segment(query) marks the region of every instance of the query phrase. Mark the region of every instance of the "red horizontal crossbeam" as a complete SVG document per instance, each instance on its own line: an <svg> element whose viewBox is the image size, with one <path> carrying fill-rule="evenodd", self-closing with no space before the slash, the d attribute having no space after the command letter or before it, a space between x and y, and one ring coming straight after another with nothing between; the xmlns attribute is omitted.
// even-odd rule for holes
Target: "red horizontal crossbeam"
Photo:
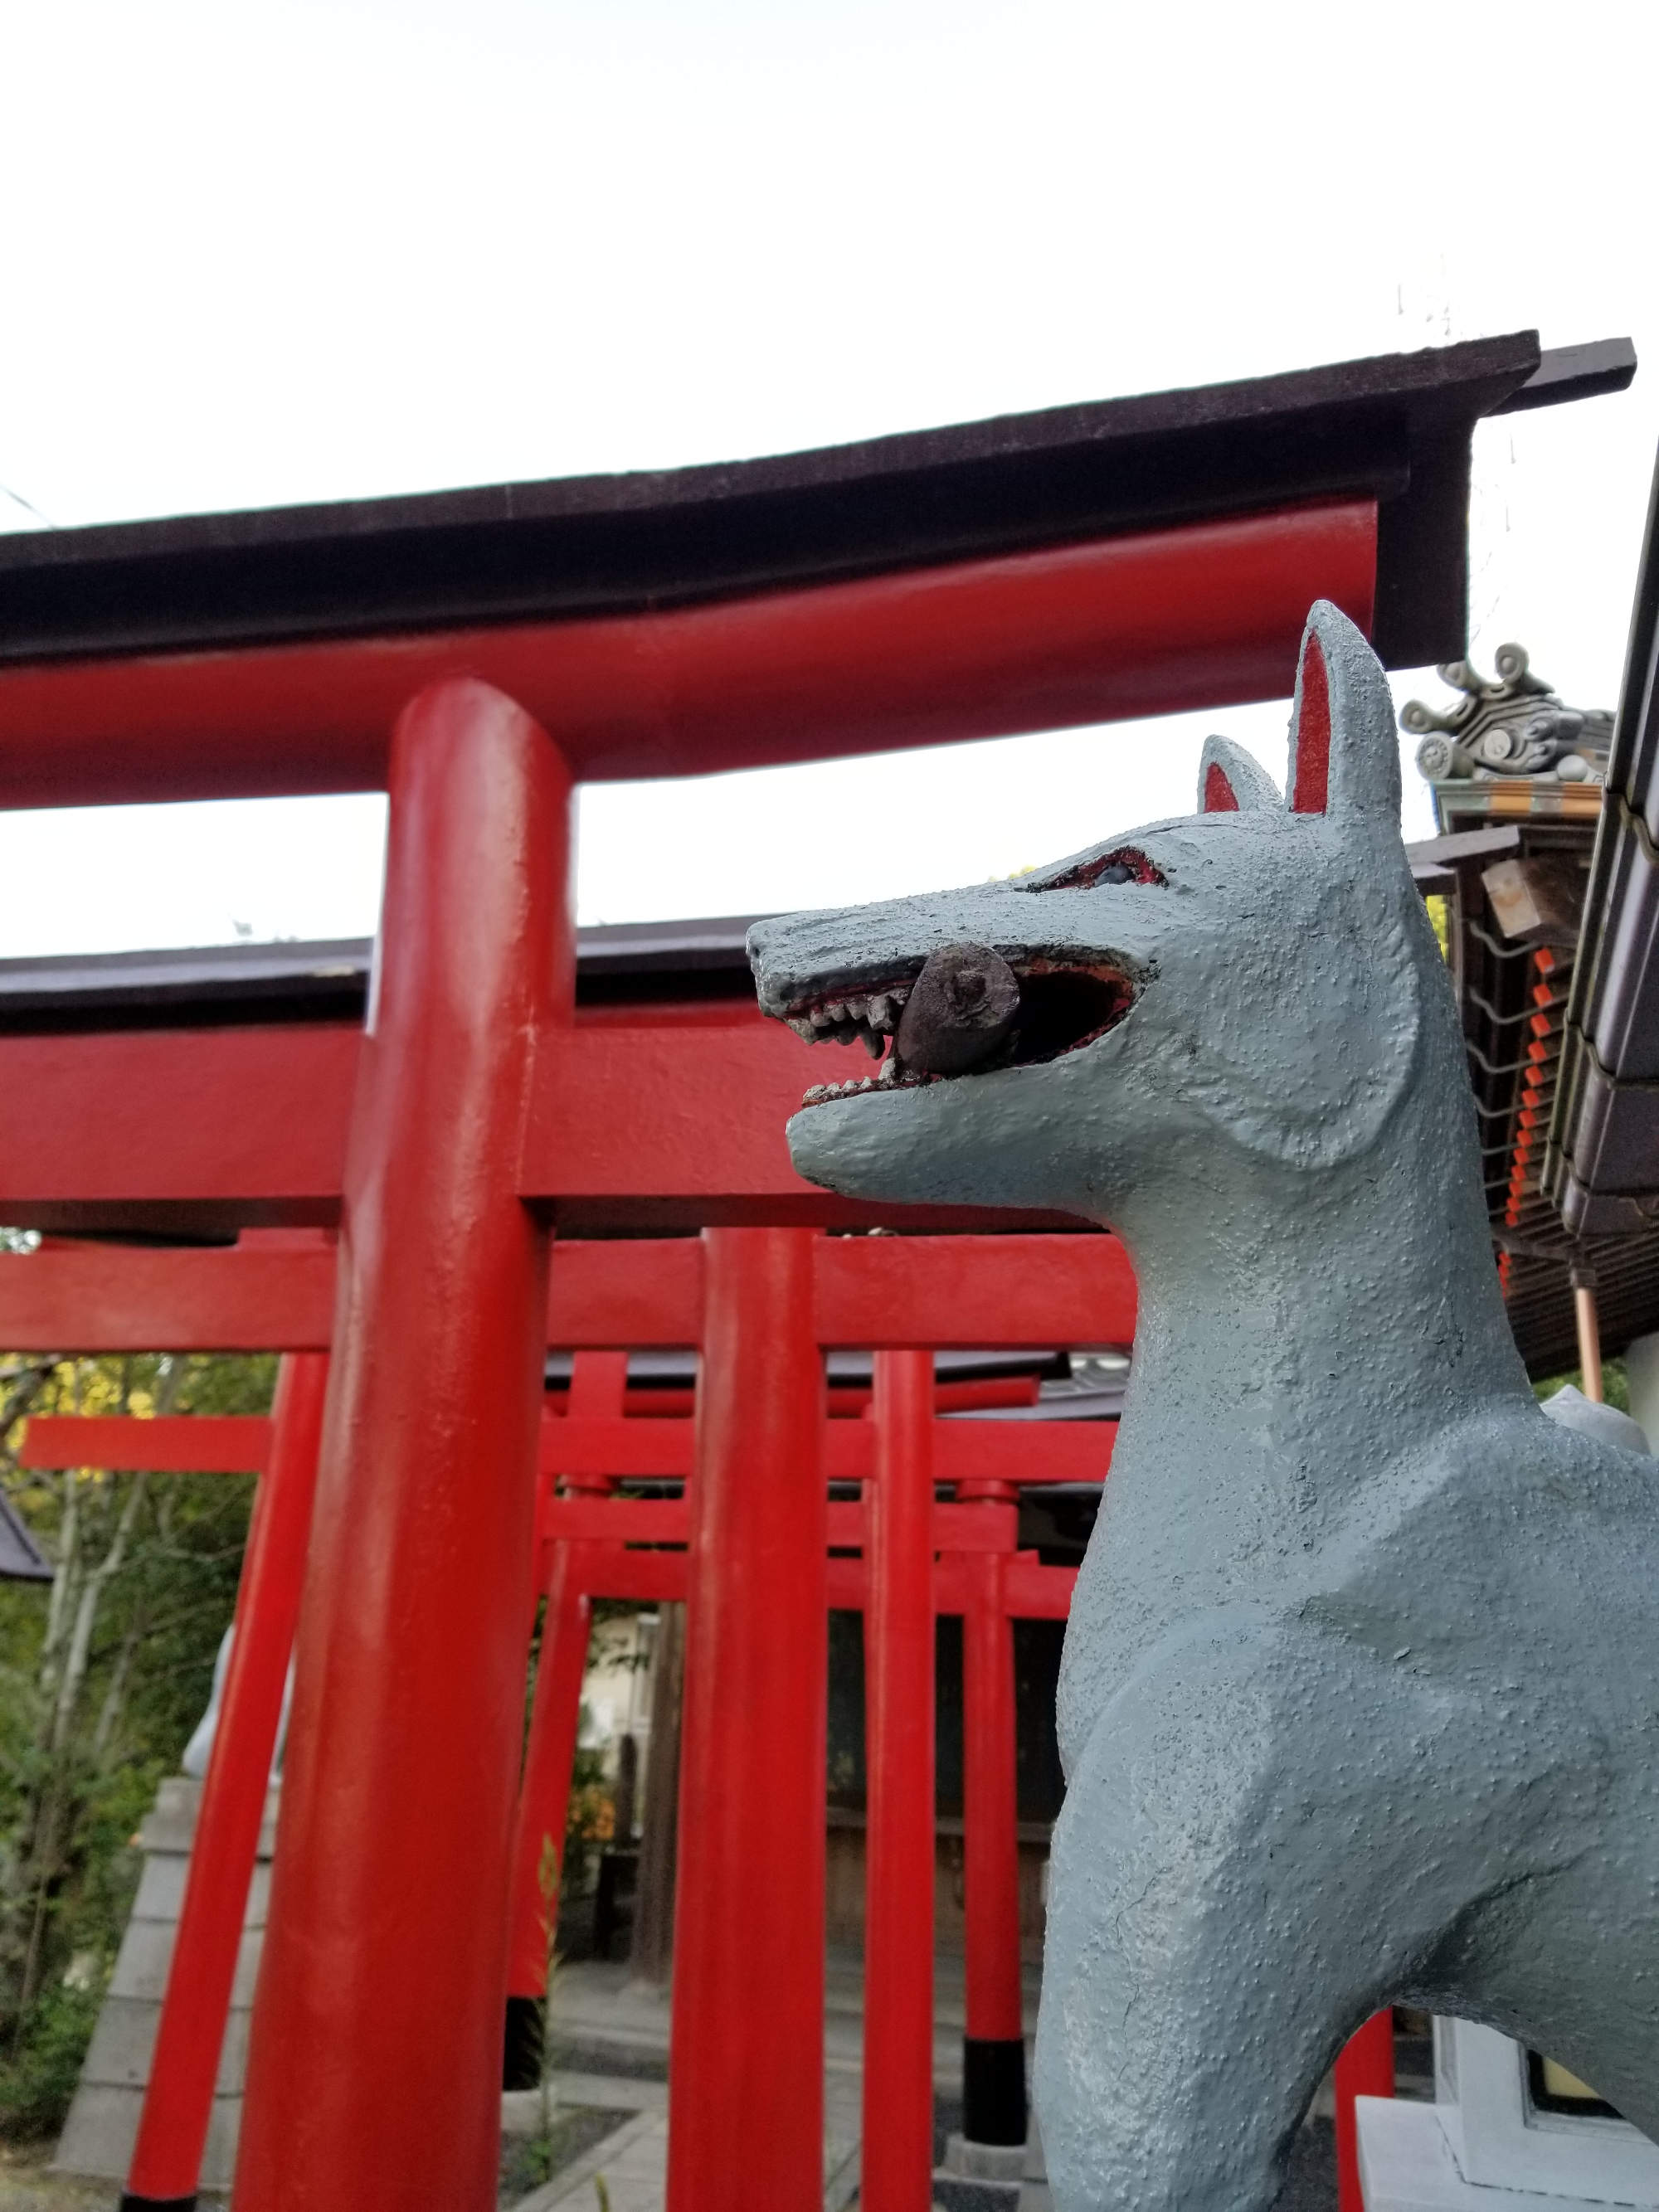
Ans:
<svg viewBox="0 0 1659 2212"><path fill-rule="evenodd" d="M1062 1347L1129 1345L1136 1322L1133 1275L1121 1244L1108 1235L823 1237L816 1250L818 1340L829 1347ZM329 1248L167 1249L76 1243L0 1257L0 1347L14 1352L327 1350L333 1333L335 1260ZM692 1346L702 1336L703 1250L698 1238L556 1243L550 1274L548 1342L557 1348Z"/></svg>
<svg viewBox="0 0 1659 2212"><path fill-rule="evenodd" d="M544 1540L681 1546L690 1541L690 1507L684 1499L647 1499L575 1496L550 1498L544 1505L540 1531ZM952 1552L1012 1552L1016 1540L1017 1510L1011 1505L945 1504L935 1505L933 1521L935 1548ZM860 1549L865 1543L865 1513L861 1503L831 1501L828 1507L828 1543L832 1549Z"/></svg>
<svg viewBox="0 0 1659 2212"><path fill-rule="evenodd" d="M667 612L204 653L16 665L0 670L0 805L9 808L383 788L389 732L402 706L429 684L455 674L483 678L519 701L559 743L581 780L681 775L999 735L1279 696L1312 599L1327 596L1369 630L1376 574L1376 505L1366 500L1340 501Z"/></svg>
<svg viewBox="0 0 1659 2212"><path fill-rule="evenodd" d="M0 1036L0 1221L45 1230L130 1230L211 1235L258 1224L325 1224L337 1218L346 1128L362 1036L354 1025L295 1024L181 1030L153 1030ZM1038 1226L1042 1217L960 1209L872 1207L831 1195L794 1176L784 1131L807 1085L869 1068L857 1048L812 1047L750 1006L726 1023L582 1024L543 1038L517 1176L522 1195L552 1208L562 1235L760 1223L833 1226Z"/></svg>
<svg viewBox="0 0 1659 2212"><path fill-rule="evenodd" d="M939 1413L965 1413L1036 1405L1041 1388L1036 1376L1012 1376L936 1384L935 1402ZM691 1417L695 1411L695 1390L690 1387L675 1386L630 1388L625 1394L623 1412L627 1418L680 1419ZM826 1413L832 1419L860 1419L869 1411L873 1392L866 1386L841 1384L828 1391ZM568 1393L550 1393L544 1408L552 1419L561 1419L568 1413Z"/></svg>
<svg viewBox="0 0 1659 2212"><path fill-rule="evenodd" d="M330 1250L173 1249L88 1243L0 1255L0 1344L16 1352L102 1352L326 1350L333 1331L335 1260Z"/></svg>
<svg viewBox="0 0 1659 2212"><path fill-rule="evenodd" d="M1115 1434L1115 1422L1006 1422L952 1419L934 1423L934 1459L938 1480L1012 1483L1093 1482L1103 1480ZM686 1479L693 1465L693 1424L684 1419L574 1418L549 1422L542 1433L542 1467L553 1476L605 1475L618 1479ZM866 1422L835 1422L826 1427L823 1457L826 1477L832 1481L865 1480L874 1474L874 1429ZM601 1534L571 1526L561 1534Z"/></svg>
<svg viewBox="0 0 1659 2212"><path fill-rule="evenodd" d="M586 1595L647 1604L684 1600L687 1588L686 1553L609 1546L587 1552ZM1066 1620L1078 1571L1075 1568L1043 1565L1031 1553L1015 1553L1004 1565L1001 1579L1004 1608L1010 1618ZM831 1610L861 1611L866 1602L867 1576L863 1558L833 1557L827 1563L828 1602ZM933 1575L935 1611L944 1614L964 1614L978 1597L969 1589L969 1567L960 1554L938 1559Z"/></svg>
<svg viewBox="0 0 1659 2212"><path fill-rule="evenodd" d="M47 1416L30 1419L18 1455L19 1465L40 1470L86 1465L112 1471L264 1473L270 1448L270 1422L259 1416ZM580 1540L586 1547L591 1595L652 1603L684 1598L685 1553L635 1547L686 1544L690 1521L684 1501L577 1497L549 1499L543 1510L544 1541ZM941 1480L961 1474L951 1460L964 1437L970 1463L976 1446L998 1430L1025 1448L1019 1473L1001 1479L1050 1481L1099 1480L1110 1460L1115 1424L1000 1424L951 1421L939 1423ZM1017 1516L1012 1506L945 1504L934 1507L934 1541L946 1555L935 1568L936 1610L948 1613L967 1610L966 1581L950 1557L988 1550L1014 1553ZM1010 1617L1066 1619L1076 1571L1041 1565L1031 1555L1015 1553L1005 1571L1004 1601ZM832 1607L861 1610L865 1589L864 1560L833 1559L828 1563ZM579 1420L549 1422L544 1457L568 1434L624 1428L690 1429L688 1422ZM863 1547L863 1505L833 1502L829 1508L829 1541L837 1551ZM830 1431L863 1444L867 1462L871 1431L866 1423L850 1423Z"/></svg>
<svg viewBox="0 0 1659 2212"><path fill-rule="evenodd" d="M94 1467L112 1471L263 1473L270 1453L270 1426L265 1417L179 1415L154 1417L36 1415L27 1422L18 1464L34 1468ZM992 1481L1012 1484L1101 1481L1109 1467L1116 1431L1115 1422L1000 1422L953 1419L935 1424L935 1462L939 1481ZM693 1423L690 1419L562 1417L547 1419L542 1437L542 1469L554 1478L599 1474L617 1479L688 1479L693 1465ZM649 1516L661 1502L592 1498L558 1499L550 1509L558 1519L545 1532L572 1539L683 1543L684 1534L655 1534ZM825 1474L830 1481L865 1480L873 1474L873 1430L866 1421L836 1421L825 1429ZM606 1516L612 1513L635 1517L613 1528ZM662 1508L683 1515L682 1505Z"/></svg>
<svg viewBox="0 0 1659 2212"><path fill-rule="evenodd" d="M28 1420L18 1454L18 1465L33 1468L93 1468L110 1471L264 1473L269 1462L271 1422L264 1416L171 1415L156 1417L35 1415Z"/></svg>

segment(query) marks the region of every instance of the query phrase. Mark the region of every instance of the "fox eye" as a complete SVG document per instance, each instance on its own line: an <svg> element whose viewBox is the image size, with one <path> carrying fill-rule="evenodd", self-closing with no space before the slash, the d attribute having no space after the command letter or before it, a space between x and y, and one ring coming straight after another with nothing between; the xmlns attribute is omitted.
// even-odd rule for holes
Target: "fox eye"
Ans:
<svg viewBox="0 0 1659 2212"><path fill-rule="evenodd" d="M1085 889L1133 883L1164 886L1167 880L1162 872L1143 853L1131 847L1110 851L1077 866L1037 888L1041 890Z"/></svg>

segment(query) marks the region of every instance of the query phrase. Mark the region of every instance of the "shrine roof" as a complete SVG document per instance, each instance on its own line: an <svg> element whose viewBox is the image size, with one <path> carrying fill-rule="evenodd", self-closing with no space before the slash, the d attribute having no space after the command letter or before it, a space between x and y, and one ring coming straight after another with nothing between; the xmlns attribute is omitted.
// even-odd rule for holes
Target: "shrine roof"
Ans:
<svg viewBox="0 0 1659 2212"><path fill-rule="evenodd" d="M211 946L0 958L0 1033L47 1030L362 1018L374 941L353 938L309 941L237 941ZM577 932L577 1004L724 999L754 1001L754 988L744 942L750 925L763 915L740 915L589 926ZM1468 839L1442 838L1407 848L1425 894L1443 888L1449 856L1459 855Z"/></svg>
<svg viewBox="0 0 1659 2212"><path fill-rule="evenodd" d="M54 1571L40 1549L21 1516L5 1498L0 1496L0 1580L51 1582Z"/></svg>
<svg viewBox="0 0 1659 2212"><path fill-rule="evenodd" d="M240 941L210 946L0 959L0 1031L304 1020L361 1020L367 1000L374 939L353 938L309 941ZM753 988L744 942L751 915L589 927L578 931L577 987L579 1004L635 1000L739 998L753 1001Z"/></svg>
<svg viewBox="0 0 1659 2212"><path fill-rule="evenodd" d="M688 467L0 537L0 664L145 654L655 610L977 558L1334 498L1363 495L1380 501L1375 643L1389 665L1414 665L1461 653L1464 641L1469 441L1480 417L1624 387L1635 366L1626 340L1541 352L1534 331L1196 388L1060 407L797 453Z"/></svg>

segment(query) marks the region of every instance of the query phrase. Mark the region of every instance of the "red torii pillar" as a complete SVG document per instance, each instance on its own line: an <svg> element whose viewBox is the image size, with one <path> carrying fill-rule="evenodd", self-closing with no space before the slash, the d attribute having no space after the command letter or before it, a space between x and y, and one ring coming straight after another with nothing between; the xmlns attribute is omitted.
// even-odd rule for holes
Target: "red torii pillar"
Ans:
<svg viewBox="0 0 1659 2212"><path fill-rule="evenodd" d="M874 1356L875 1475L868 1487L865 1635L866 1666L866 1819L861 2212L919 2212L930 2202L933 2161L933 2045L935 1850L933 1473L934 1375L931 1352L879 1351Z"/></svg>
<svg viewBox="0 0 1659 2212"><path fill-rule="evenodd" d="M401 715L392 739L388 854L377 975L354 1103L344 1180L335 1344L270 1911L255 2008L235 2191L238 2212L320 2212L331 2206L443 2205L446 2212L493 2212L495 2198L507 1881L523 1728L525 1625L532 1589L549 1236L517 1195L516 1167L538 1031L572 1018L574 962L568 890L570 769L521 709L483 684L457 679L425 692Z"/></svg>
<svg viewBox="0 0 1659 2212"><path fill-rule="evenodd" d="M551 1545L541 1644L519 1802L509 1899L510 1933L503 2087L513 2090L536 2087L543 2059L542 2006L546 1992L549 1955L556 1933L568 1800L580 1726L580 1698L590 1635L592 1604L588 1579L592 1547L568 1541ZM626 1404L627 1352L579 1352L574 1356L569 1410L573 1417L621 1415ZM612 1487L608 1477L570 1477L571 1484L604 1494Z"/></svg>
<svg viewBox="0 0 1659 2212"><path fill-rule="evenodd" d="M1339 2212L1365 2212L1359 2167L1355 2100L1357 2096L1392 2097L1396 2093L1392 2008L1375 2013L1351 2038L1335 2063L1334 2086Z"/></svg>
<svg viewBox="0 0 1659 2212"><path fill-rule="evenodd" d="M908 1264L922 1255L916 1248L869 1248L855 1243L849 1248L845 1243L819 1241L817 1247L818 1282L815 1285L823 1308L815 1317L817 1325L811 1331L814 1340L820 1332L828 1330L830 1341L857 1341L861 1335L866 1343L872 1335L878 1343L896 1329L901 1342L916 1340L912 1332L915 1324L914 1268ZM976 1240L947 1240L951 1265L945 1270L952 1285L951 1297L965 1297L967 1310L971 1316L967 1333L973 1340L983 1340L988 1329L994 1340L998 1329L1005 1325L1012 1329L1016 1337L1023 1341L1033 1325L1028 1314L1016 1322L1011 1317L1006 1325L994 1318L994 1310L1001 1301L994 1298L991 1310L987 1309L982 1299L975 1298L971 1279L963 1279L962 1263L973 1258L972 1246ZM869 1271L860 1265L853 1268L849 1277L848 1263L854 1261L861 1262L870 1256L872 1249L884 1254L891 1249L896 1261L901 1259L906 1263L901 1269L896 1285L908 1286L897 1308L884 1313L880 1310L880 1301L867 1313L855 1299L856 1312L849 1308L848 1294L852 1284ZM650 1555L631 1555L633 1563L629 1568L617 1594L658 1597L671 1594L670 1581L684 1587L685 1569L682 1566L678 1576L671 1577L641 1571ZM146 1436L143 1459L120 1458L110 1461L110 1464L169 1464L153 1456L160 1443L160 1432L162 1429L208 1427L208 1423L190 1422L131 1425L125 1422L98 1424L100 1429L140 1427ZM980 1539L976 1533L971 1536L956 1535L957 1543L966 1546L965 1555L952 1562L947 1578L958 1594L954 1609L963 1609L973 1554L979 1547ZM700 1296L695 1304L684 1303L684 1284L680 1284L674 1295L683 1302L674 1307L673 1335L656 1339L659 1341L683 1341L686 1339L677 1333L683 1328L688 1336L697 1334L702 1301ZM1065 1262L1045 1252L1045 1265L1039 1272L1040 1279L1026 1287L1036 1291L1040 1310L1048 1311L1047 1302L1052 1296L1052 1271L1057 1264L1064 1275ZM653 1255L653 1269L660 1269L674 1259L696 1257L700 1263L695 1271L700 1283L704 1271L701 1263L702 1254L699 1249L672 1244ZM860 1603L864 1597L861 1575L855 1591L849 1578L842 1575L837 1581L835 1569L826 1572L824 1595L827 1599L829 1583L835 1580L838 1588L847 1585L838 1602ZM994 1480L999 1486L1015 1479L1011 1469L1004 1473L1002 1464L1006 1454L992 1455L995 1474L989 1467L978 1473L977 1480L981 1487L987 1480ZM581 1424L574 1424L571 1441L579 1467L585 1457L589 1467L603 1473L605 1463L602 1455L596 1455L590 1447L585 1453L579 1448L577 1432ZM1046 1320L1039 1332L1041 1341L1052 1341L1057 1329L1063 1336L1066 1328L1063 1320ZM610 1264L615 1256L615 1249L600 1248L599 1252L590 1252L585 1256L588 1263L605 1255L607 1264L601 1275L614 1272ZM264 1430L264 1423L226 1423L222 1421L210 1424L215 1432L230 1427ZM187 1446L185 1456L177 1463L184 1465L209 1464ZM1004 1248L1000 1255L1012 1261L1021 1247L1018 1239L1012 1247ZM641 1437L648 1431L676 1425L648 1421L641 1425ZM637 1326L641 1317L636 1307L626 1306L631 1324ZM816 1395L821 1379L821 1369L815 1361L811 1370ZM945 1510L959 1522L964 1510L960 1504ZM860 1473L868 1474L868 1454L855 1455L861 1462ZM74 1457L76 1464L85 1456L84 1449L77 1439ZM966 1508L968 1517L976 1519L982 1508L970 1504ZM636 1510L643 1515L670 1510L642 1505ZM643 1259L645 1255L640 1247L628 1248L630 1258ZM76 1425L48 1422L40 1425L46 1431ZM626 1429L628 1424L600 1422L596 1425ZM1061 1252L1067 1251L1074 1240L1060 1240ZM839 1510L856 1521L858 1517L854 1509L846 1508ZM892 1292L897 1285L888 1285L888 1307L892 1308ZM596 1532L609 1526L602 1515L596 1525ZM522 1594L526 1606L531 1594L527 1586ZM817 1814L821 1825L822 1810L821 1794ZM664 1326L660 1318L649 1325L653 1328ZM211 1463L225 1465L223 1458L216 1456ZM1015 1267L1016 1276L1030 1273ZM608 1318L605 1325L607 1334L613 1323ZM553 1445L554 1464L557 1456L557 1444ZM559 1425L555 1423L547 1433L550 1436ZM213 1449L216 1455L222 1448L216 1442ZM1006 1506L998 1506L997 1511L1007 1511ZM821 1715L818 1745L821 1753ZM837 1428L857 1425L836 1424ZM745 1232L737 1232L740 1242ZM31 1448L35 1434L31 1429ZM589 1270L581 1278L587 1281ZM938 1328L937 1319L929 1326ZM941 1437L951 1431L938 1431ZM1037 1609L1046 1611L1046 1603ZM671 1266L670 1273L678 1272ZM1000 1594L1006 1600L1006 1589ZM594 1340L591 1333L586 1340ZM131 1450L130 1443L124 1449ZM942 1533L936 1528L936 1538ZM573 1499L573 1507L580 1503ZM609 1548L602 1543L599 1548Z"/></svg>
<svg viewBox="0 0 1659 2212"><path fill-rule="evenodd" d="M821 1457L826 1385L814 1319L814 1231L782 1229L705 1231L706 1295L691 1516L670 2068L668 2212L817 2212L821 2205L825 1880L827 1657L827 1496Z"/></svg>
<svg viewBox="0 0 1659 2212"><path fill-rule="evenodd" d="M234 1639L203 1791L137 2141L121 2203L122 2212L187 2212L195 2203L250 1887L254 1868L305 1572L328 1364L325 1354L288 1354L282 1362L273 1408L269 1463L258 1483L235 1608Z"/></svg>
<svg viewBox="0 0 1659 2212"><path fill-rule="evenodd" d="M963 1620L963 1852L965 1985L963 2057L963 2135L970 2142L1005 2147L1024 2143L1027 2130L1019 1929L1016 1705L1012 1628L1005 1600L1006 1554L990 1551L963 1557L969 1583ZM957 1499L978 1498L988 1506L1012 1501L1014 1492L1006 1484L963 1482L957 1486Z"/></svg>

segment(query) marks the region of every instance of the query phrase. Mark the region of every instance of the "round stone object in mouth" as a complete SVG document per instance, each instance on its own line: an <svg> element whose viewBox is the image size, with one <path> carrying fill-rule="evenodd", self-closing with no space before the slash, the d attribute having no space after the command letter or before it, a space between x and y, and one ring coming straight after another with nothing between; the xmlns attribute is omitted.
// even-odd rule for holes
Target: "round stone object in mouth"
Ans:
<svg viewBox="0 0 1659 2212"><path fill-rule="evenodd" d="M897 1057L907 1068L927 1073L949 1076L977 1066L1000 1049L1013 1026L1020 1006L1020 984L1012 967L993 949L970 942L943 946L930 956L917 975L903 1010L895 1041Z"/></svg>

